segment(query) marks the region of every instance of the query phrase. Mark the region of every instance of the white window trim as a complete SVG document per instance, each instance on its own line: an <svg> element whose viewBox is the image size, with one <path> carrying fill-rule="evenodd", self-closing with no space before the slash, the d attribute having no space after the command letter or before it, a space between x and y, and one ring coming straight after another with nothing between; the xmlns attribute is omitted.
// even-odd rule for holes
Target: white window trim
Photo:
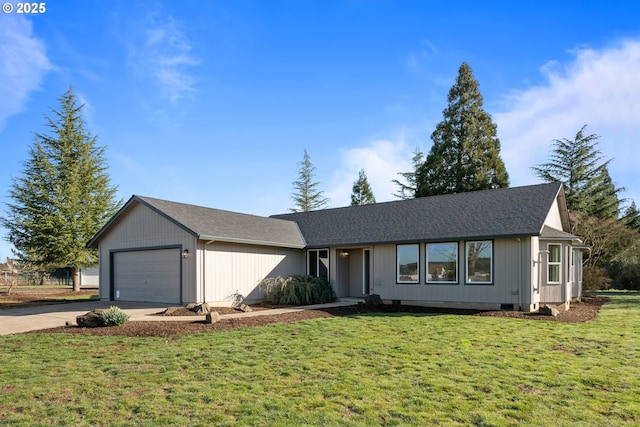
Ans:
<svg viewBox="0 0 640 427"><path fill-rule="evenodd" d="M547 250L549 254L547 261L547 283L552 284L558 284L562 283L563 270L562 269L562 263L563 257L562 244L558 243L547 243ZM551 246L557 246L560 248L558 253L560 258L556 263L556 261L552 262L551 260ZM550 281L550 266L558 266L558 281Z"/></svg>

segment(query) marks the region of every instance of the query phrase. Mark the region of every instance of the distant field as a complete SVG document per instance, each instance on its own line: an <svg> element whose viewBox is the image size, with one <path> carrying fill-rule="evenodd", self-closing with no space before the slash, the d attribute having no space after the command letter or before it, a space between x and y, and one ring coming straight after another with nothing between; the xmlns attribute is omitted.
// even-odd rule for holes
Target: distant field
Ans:
<svg viewBox="0 0 640 427"><path fill-rule="evenodd" d="M99 337L59 334L30 334L0 337L0 425L266 425L270 426L473 425L639 425L640 415L640 293L613 293L596 320L584 323L569 323L490 317L423 314L372 314L316 320L187 336L173 339L151 338Z"/></svg>

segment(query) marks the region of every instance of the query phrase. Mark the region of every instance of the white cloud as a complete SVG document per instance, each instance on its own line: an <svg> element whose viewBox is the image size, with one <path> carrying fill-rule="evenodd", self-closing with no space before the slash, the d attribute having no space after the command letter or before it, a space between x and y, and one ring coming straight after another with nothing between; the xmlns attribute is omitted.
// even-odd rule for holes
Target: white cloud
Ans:
<svg viewBox="0 0 640 427"><path fill-rule="evenodd" d="M171 16L161 17L153 14L148 17L142 30L135 39L135 45L131 46L130 57L130 63L142 80L150 77L153 82L159 86L162 96L174 103L191 93L194 92L195 80L190 71L191 67L200 64L201 60L192 53L192 46L189 39L182 30L182 24Z"/></svg>
<svg viewBox="0 0 640 427"><path fill-rule="evenodd" d="M326 196L330 198L332 207L347 206L351 203L350 197L353 184L357 179L359 170L364 169L377 202L398 200L391 195L398 191L398 186L391 181L399 178L398 173L412 170L411 159L413 155L414 148L408 148L403 132L393 140L374 140L364 146L344 150L340 157L341 161L333 175L329 187L332 191L326 191Z"/></svg>
<svg viewBox="0 0 640 427"><path fill-rule="evenodd" d="M604 157L614 159L609 168L612 176L617 185L626 187L630 191L624 196L638 199L640 192L637 175L640 164L640 146L638 139L640 132L640 40L626 40L614 46L599 50L583 48L575 51L574 61L564 64L550 62L540 69L546 80L545 84L509 94L506 111L494 115L502 145L502 155L510 174L512 185L520 185L539 182L529 167L547 161L553 139L571 139L584 124L588 125L587 132L601 136L599 148Z"/></svg>
<svg viewBox="0 0 640 427"><path fill-rule="evenodd" d="M31 92L40 88L43 77L52 67L46 55L44 43L33 35L31 22L22 16L12 15L2 17L2 23L0 27L0 100L0 130L4 127L6 120L10 117L22 111Z"/></svg>

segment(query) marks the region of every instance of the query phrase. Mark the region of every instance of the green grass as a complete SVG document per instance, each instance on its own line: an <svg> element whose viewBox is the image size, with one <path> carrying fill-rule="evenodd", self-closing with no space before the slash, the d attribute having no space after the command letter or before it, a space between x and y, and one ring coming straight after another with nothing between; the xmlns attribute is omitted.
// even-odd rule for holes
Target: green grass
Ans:
<svg viewBox="0 0 640 427"><path fill-rule="evenodd" d="M467 425L490 426L517 425L638 425L640 415L640 294L613 295L596 320L580 324L471 316L387 314L313 320L290 325L276 324L265 327L187 336L178 339L103 337L34 334L0 337L0 425L151 425L255 425L276 426Z"/></svg>

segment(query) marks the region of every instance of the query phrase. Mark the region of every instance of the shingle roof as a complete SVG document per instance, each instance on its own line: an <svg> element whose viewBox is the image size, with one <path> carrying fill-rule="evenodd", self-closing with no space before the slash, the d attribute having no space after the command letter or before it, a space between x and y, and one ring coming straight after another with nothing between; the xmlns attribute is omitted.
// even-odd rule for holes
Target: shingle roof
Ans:
<svg viewBox="0 0 640 427"><path fill-rule="evenodd" d="M562 191L561 182L437 196L359 206L277 215L271 217L293 221L297 223L309 247L318 247L397 242L461 240L540 235L546 218L557 196Z"/></svg>
<svg viewBox="0 0 640 427"><path fill-rule="evenodd" d="M570 233L563 231L555 229L551 227L545 225L540 233L540 237L544 239L567 240L579 241L580 239L576 236Z"/></svg>
<svg viewBox="0 0 640 427"><path fill-rule="evenodd" d="M86 246L94 247L101 235L128 209L135 203L139 203L148 207L200 239L272 246L299 248L305 247L305 242L295 222L280 219L257 216L198 206L134 195L114 217Z"/></svg>

